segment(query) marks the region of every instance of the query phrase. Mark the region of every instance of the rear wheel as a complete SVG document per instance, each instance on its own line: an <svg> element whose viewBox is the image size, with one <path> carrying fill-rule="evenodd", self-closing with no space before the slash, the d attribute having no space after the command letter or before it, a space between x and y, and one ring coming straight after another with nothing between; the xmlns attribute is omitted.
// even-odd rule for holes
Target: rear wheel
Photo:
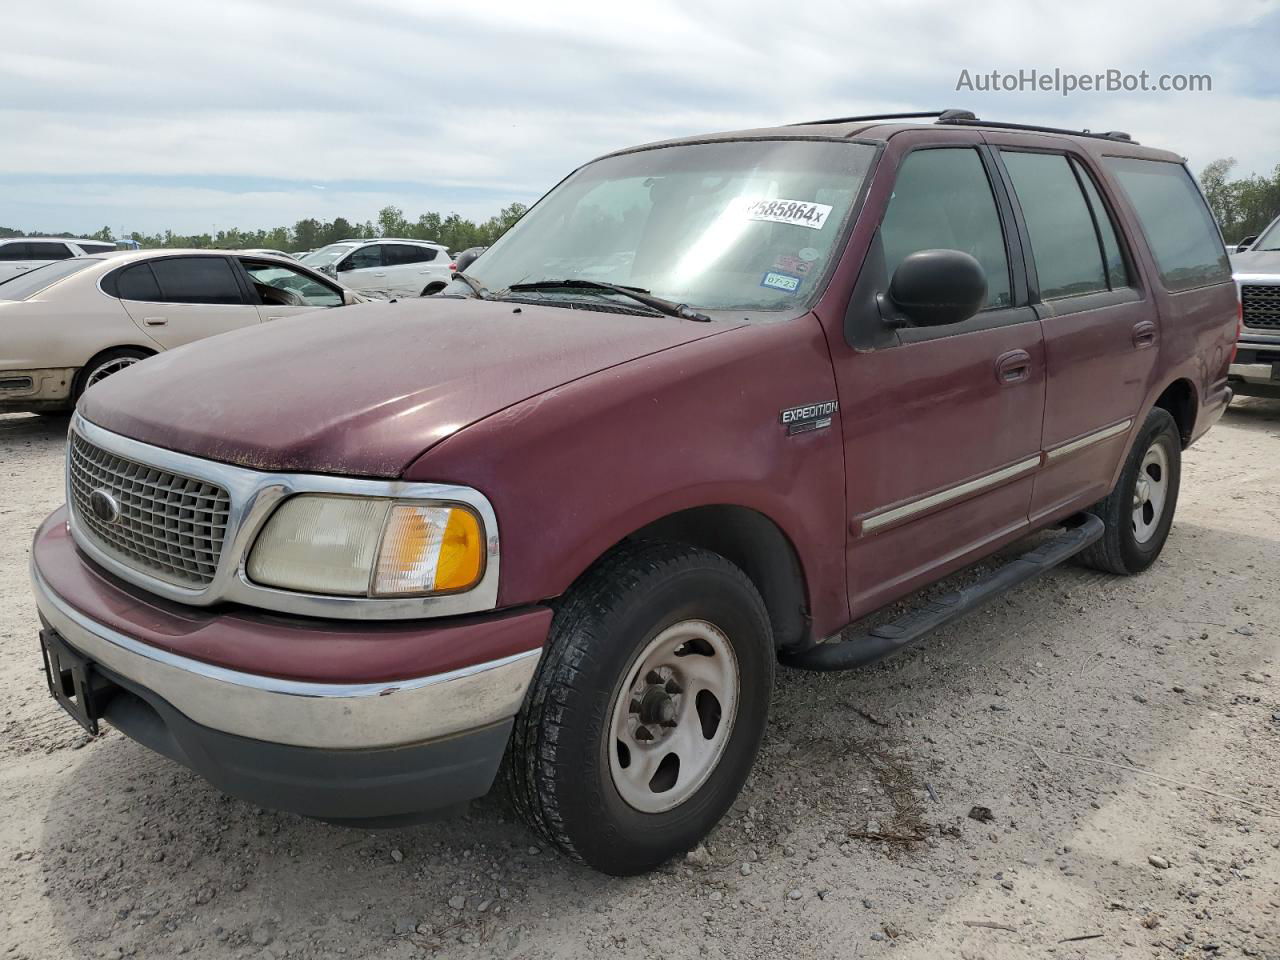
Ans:
<svg viewBox="0 0 1280 960"><path fill-rule="evenodd" d="M515 724L507 767L508 784L517 808L533 828L572 857L610 874L629 875L651 869L694 846L713 828L737 796L751 768L764 731L775 658L768 616L758 591L742 571L717 554L673 543L636 543L616 549L566 595L555 616L548 645L527 702Z"/></svg>
<svg viewBox="0 0 1280 960"><path fill-rule="evenodd" d="M93 358L80 371L76 378L72 399L73 404L78 401L80 396L90 387L112 375L133 365L152 354L137 348L120 348L104 352Z"/></svg>
<svg viewBox="0 0 1280 960"><path fill-rule="evenodd" d="M1089 510L1104 521L1106 529L1102 538L1078 557L1086 565L1117 574L1135 574L1147 569L1159 555L1169 534L1176 506L1180 483L1181 439L1176 423L1166 409L1156 408L1151 411L1136 438L1116 487L1108 497Z"/></svg>

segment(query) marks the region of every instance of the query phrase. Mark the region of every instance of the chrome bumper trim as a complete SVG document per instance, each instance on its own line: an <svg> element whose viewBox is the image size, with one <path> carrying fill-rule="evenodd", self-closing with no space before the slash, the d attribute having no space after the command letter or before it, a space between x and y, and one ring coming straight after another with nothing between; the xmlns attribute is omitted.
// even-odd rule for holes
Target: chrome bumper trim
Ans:
<svg viewBox="0 0 1280 960"><path fill-rule="evenodd" d="M1248 364L1234 363L1229 366L1229 375L1239 377L1251 382L1274 383L1280 386L1280 382L1273 379L1272 375L1273 367L1272 363L1254 364Z"/></svg>
<svg viewBox="0 0 1280 960"><path fill-rule="evenodd" d="M40 613L67 643L91 660L161 696L192 721L223 732L257 740L304 747L346 749L400 746L441 738L509 718L519 710L541 654L537 649L446 673L383 683L355 684L310 683L244 673L173 654L113 630L74 609L54 591L32 563L31 574Z"/></svg>

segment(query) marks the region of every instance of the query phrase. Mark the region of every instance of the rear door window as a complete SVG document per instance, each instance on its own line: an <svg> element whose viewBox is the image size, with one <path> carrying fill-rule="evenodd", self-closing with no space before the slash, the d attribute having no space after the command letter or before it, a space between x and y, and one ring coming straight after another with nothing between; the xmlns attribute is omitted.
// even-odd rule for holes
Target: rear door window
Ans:
<svg viewBox="0 0 1280 960"><path fill-rule="evenodd" d="M160 291L149 263L144 262L126 268L114 276L114 291L116 296L125 300L157 302L162 299ZM104 282L104 289L110 289L108 283Z"/></svg>
<svg viewBox="0 0 1280 960"><path fill-rule="evenodd" d="M179 257L151 262L151 266L164 302L207 304L242 304L243 296L234 271L229 261L222 257Z"/></svg>
<svg viewBox="0 0 1280 960"><path fill-rule="evenodd" d="M1124 157L1107 157L1105 162L1134 207L1165 287L1174 292L1231 280L1231 271L1223 242L1201 193L1185 167L1179 163Z"/></svg>
<svg viewBox="0 0 1280 960"><path fill-rule="evenodd" d="M1065 155L1059 154L1000 151L1014 188L1029 236L1042 301L1104 291L1109 287L1099 238L1089 204Z"/></svg>
<svg viewBox="0 0 1280 960"><path fill-rule="evenodd" d="M101 254L108 252L114 252L117 248L112 244L78 242L77 245L87 255Z"/></svg>
<svg viewBox="0 0 1280 960"><path fill-rule="evenodd" d="M431 261L435 258L436 252L433 248L422 247L405 244L382 244L382 255L383 263L388 266L401 265Z"/></svg>
<svg viewBox="0 0 1280 960"><path fill-rule="evenodd" d="M1117 229L1115 223L1090 174L1078 161L1072 158L1071 163L1088 199L1100 235L1109 285L1114 289L1131 285L1132 280L1124 253L1119 242Z"/></svg>
<svg viewBox="0 0 1280 960"><path fill-rule="evenodd" d="M55 242L27 242L28 254L26 259L39 260L55 260L68 259L74 255L65 243Z"/></svg>
<svg viewBox="0 0 1280 960"><path fill-rule="evenodd" d="M984 268L988 285L987 307L1006 307L1012 305L1009 268L1003 231L991 186L977 150L970 148L919 149L907 155L899 169L892 196L880 227L889 277L908 254L927 249L956 249L973 255Z"/></svg>
<svg viewBox="0 0 1280 960"><path fill-rule="evenodd" d="M19 261L32 259L28 252L29 244L22 242L13 243L0 245L0 260L11 261Z"/></svg>

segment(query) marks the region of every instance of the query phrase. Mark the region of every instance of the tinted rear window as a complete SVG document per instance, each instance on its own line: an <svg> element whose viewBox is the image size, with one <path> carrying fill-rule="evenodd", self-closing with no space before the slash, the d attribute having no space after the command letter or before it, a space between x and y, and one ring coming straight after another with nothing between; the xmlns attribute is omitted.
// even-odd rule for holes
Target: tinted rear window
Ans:
<svg viewBox="0 0 1280 960"><path fill-rule="evenodd" d="M28 242L28 258L38 260L59 260L69 258L73 255L65 243L53 242Z"/></svg>
<svg viewBox="0 0 1280 960"><path fill-rule="evenodd" d="M160 301L161 295L149 263L140 263L124 269L114 276L114 294L122 299L140 301ZM104 283L104 289L111 289L109 285Z"/></svg>
<svg viewBox="0 0 1280 960"><path fill-rule="evenodd" d="M162 300L166 302L189 303L242 304L242 294L234 272L227 259L220 257L181 257L152 262L151 266L160 290Z"/></svg>
<svg viewBox="0 0 1280 960"><path fill-rule="evenodd" d="M436 255L436 250L432 248L398 244L384 244L382 248L383 264L390 266L433 261Z"/></svg>
<svg viewBox="0 0 1280 960"><path fill-rule="evenodd" d="M94 259L76 258L57 261L33 269L4 281L0 281L0 300L24 300L57 282L101 261Z"/></svg>
<svg viewBox="0 0 1280 960"><path fill-rule="evenodd" d="M1180 164L1131 158L1108 157L1105 162L1134 206L1165 286L1173 292L1230 280L1231 275L1229 263L1220 235L1204 200L1187 170Z"/></svg>
<svg viewBox="0 0 1280 960"><path fill-rule="evenodd" d="M1046 300L1106 290L1108 286L1099 239L1089 207L1066 157L1060 154L1001 152L1012 182L1027 226L1042 298Z"/></svg>

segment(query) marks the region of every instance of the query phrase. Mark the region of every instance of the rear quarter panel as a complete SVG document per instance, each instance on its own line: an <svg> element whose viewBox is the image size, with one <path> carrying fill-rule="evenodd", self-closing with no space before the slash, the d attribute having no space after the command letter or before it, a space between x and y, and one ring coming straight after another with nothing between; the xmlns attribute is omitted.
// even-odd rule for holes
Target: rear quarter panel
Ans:
<svg viewBox="0 0 1280 960"><path fill-rule="evenodd" d="M159 350L158 345L135 326L119 301L100 292L94 282L90 286L58 284L33 299L17 302L0 301L0 369L10 370L55 367L80 367L99 351L113 347L136 345Z"/></svg>
<svg viewBox="0 0 1280 960"><path fill-rule="evenodd" d="M1225 409L1227 398L1227 373L1237 333L1238 309L1238 290L1231 278L1217 284L1173 293L1165 288L1139 218L1125 190L1108 168L1105 157L1112 152L1105 141L1082 143L1094 157L1093 169L1104 181L1130 245L1158 313L1158 359L1152 371L1149 388L1134 429L1138 429L1146 415L1169 386L1179 380L1187 380L1195 390L1195 419L1189 440L1194 441L1214 424ZM1146 156L1167 161L1177 159L1156 151L1125 151L1124 155ZM1123 456L1115 469L1114 483L1123 465Z"/></svg>
<svg viewBox="0 0 1280 960"><path fill-rule="evenodd" d="M808 315L791 321L748 326L613 367L519 403L461 431L427 452L404 473L405 480L463 483L481 490L495 506L502 539L500 606L525 604L560 595L610 547L650 522L691 507L732 503L769 516L789 539L803 568L814 632L821 637L849 621L844 572L844 470L839 425L789 437L779 419L784 408L836 398L834 380L823 333L815 317Z"/></svg>

